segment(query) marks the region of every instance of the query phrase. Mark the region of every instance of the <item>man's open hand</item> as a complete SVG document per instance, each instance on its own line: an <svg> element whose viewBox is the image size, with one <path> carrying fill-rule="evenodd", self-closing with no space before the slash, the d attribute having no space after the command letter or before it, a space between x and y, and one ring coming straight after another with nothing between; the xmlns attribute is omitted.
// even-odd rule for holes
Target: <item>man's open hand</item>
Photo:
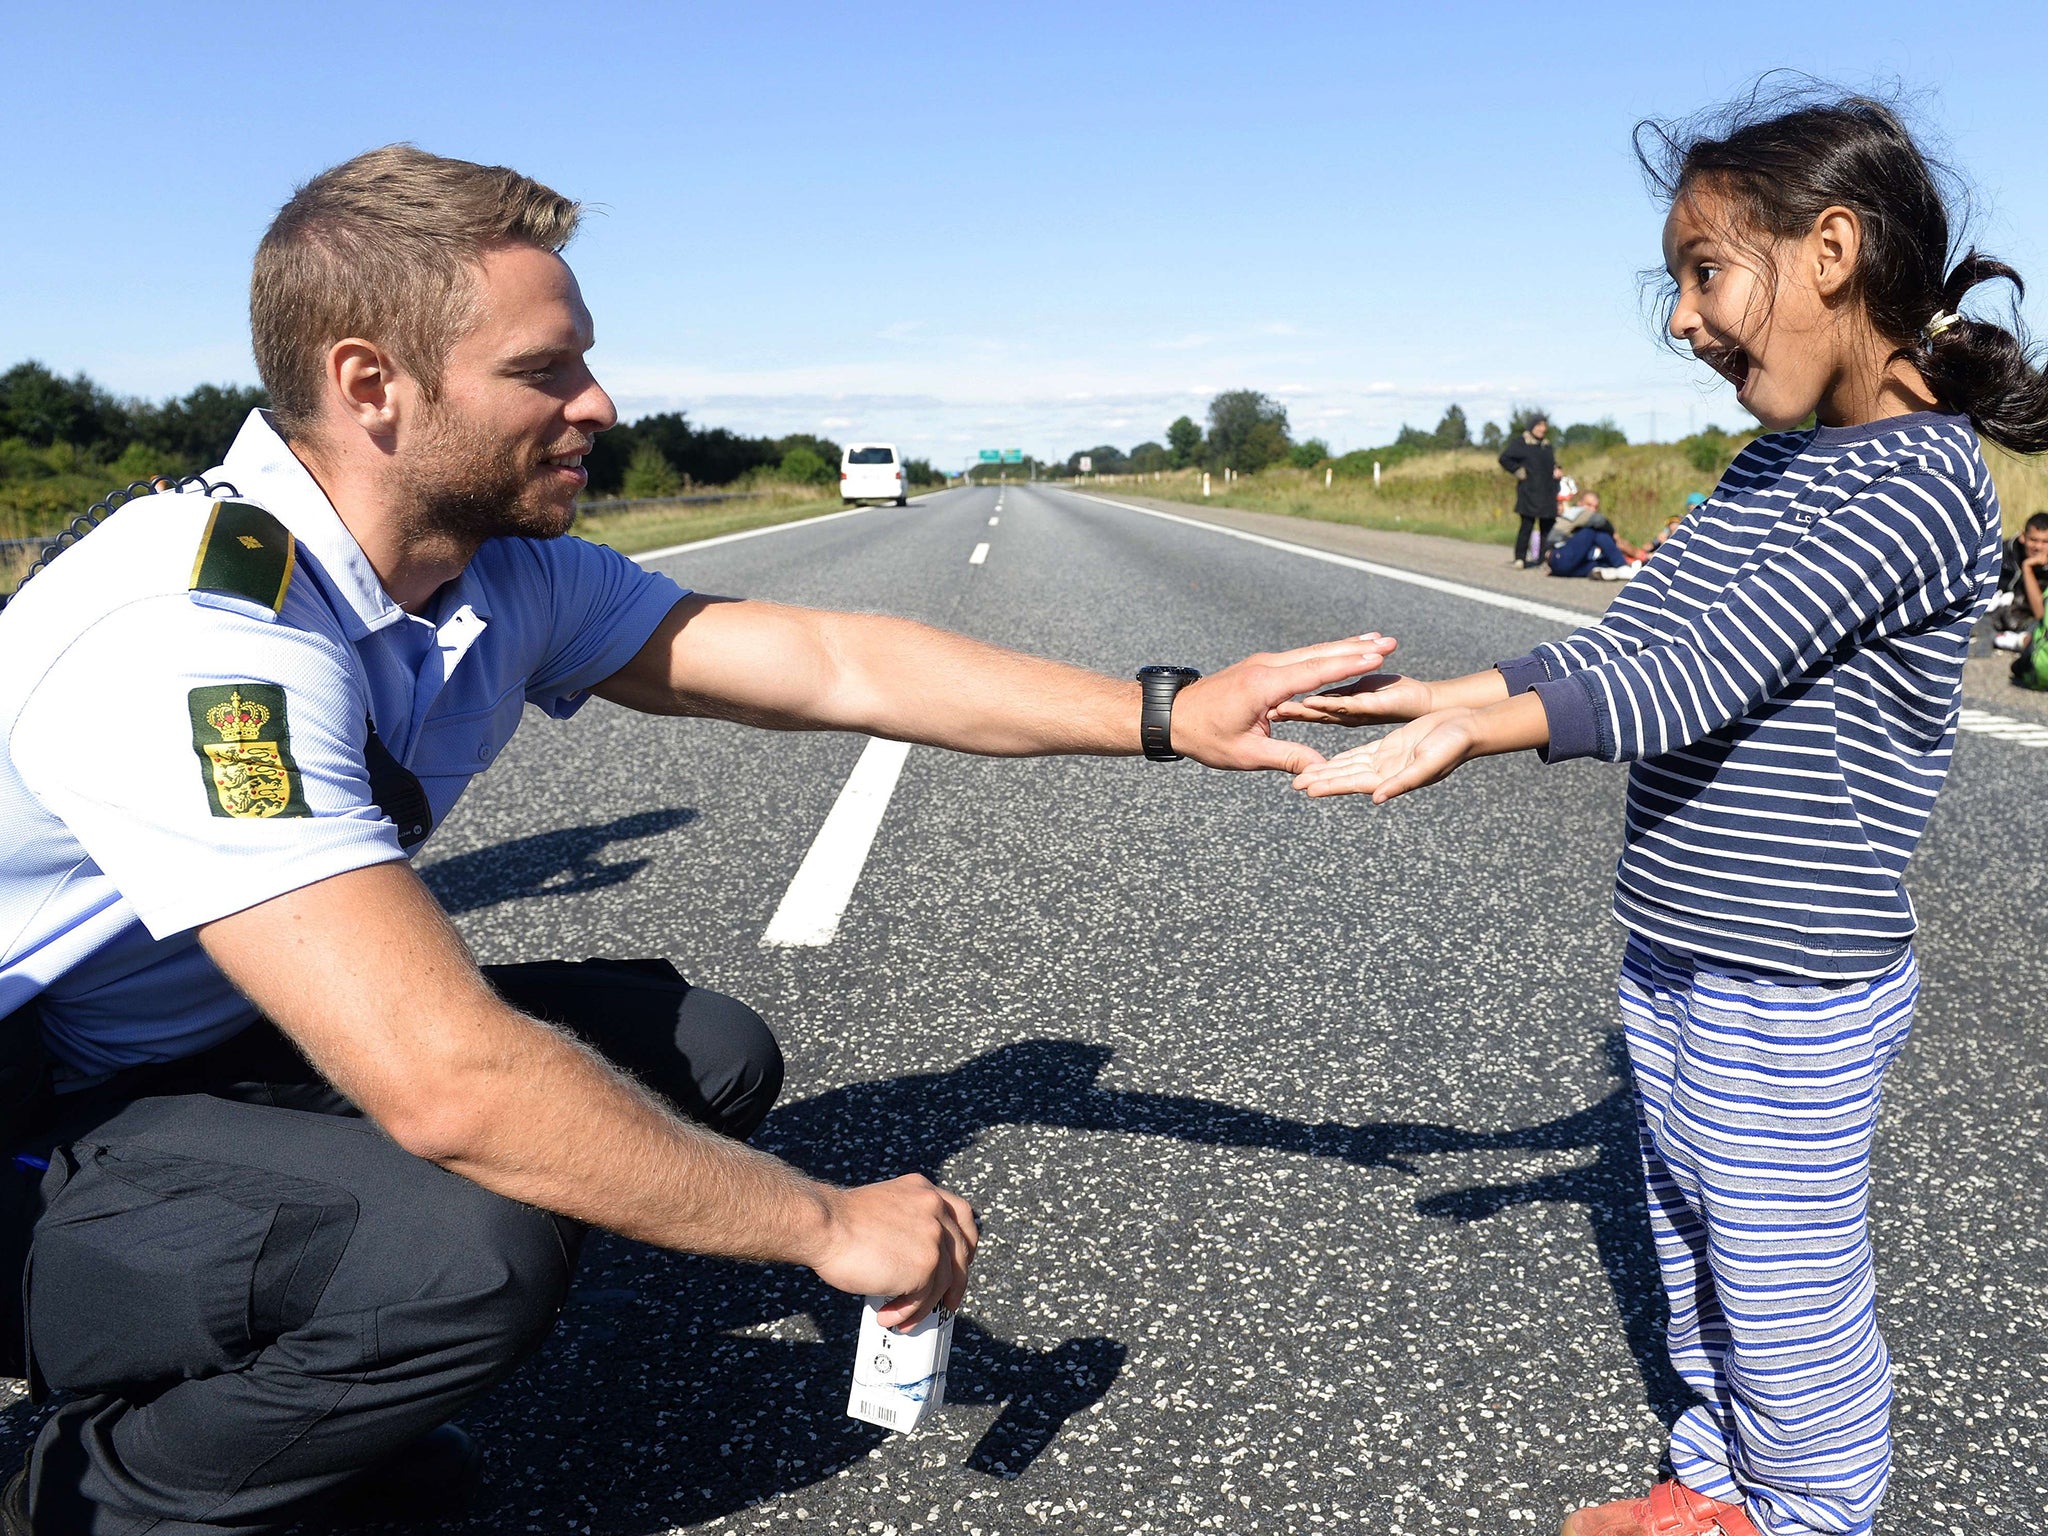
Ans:
<svg viewBox="0 0 2048 1536"><path fill-rule="evenodd" d="M884 1327L909 1327L939 1306L956 1311L963 1301L980 1231L968 1202L913 1173L886 1182L827 1192L831 1214L830 1235L825 1255L811 1266L825 1282L845 1292L894 1298L877 1312Z"/></svg>
<svg viewBox="0 0 2048 1536"><path fill-rule="evenodd" d="M1293 786L1314 798L1350 794L1370 794L1376 804L1446 777L1472 755L1477 740L1473 724L1476 711L1461 707L1424 716L1371 743L1342 753L1297 775Z"/></svg>
<svg viewBox="0 0 2048 1536"><path fill-rule="evenodd" d="M1274 739L1270 724L1278 707L1298 695L1376 671L1396 646L1394 638L1372 634L1343 641L1254 656L1183 688L1174 702L1171 730L1172 750L1214 768L1283 770L1297 774L1323 761L1321 754L1302 744Z"/></svg>

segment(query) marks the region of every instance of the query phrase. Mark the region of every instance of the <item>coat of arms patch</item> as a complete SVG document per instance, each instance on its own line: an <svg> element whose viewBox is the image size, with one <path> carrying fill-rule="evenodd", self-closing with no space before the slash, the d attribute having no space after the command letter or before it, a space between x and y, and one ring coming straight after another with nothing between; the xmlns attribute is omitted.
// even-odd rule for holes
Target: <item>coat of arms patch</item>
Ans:
<svg viewBox="0 0 2048 1536"><path fill-rule="evenodd" d="M219 818L246 819L312 815L302 795L297 765L292 758L284 689L272 684L244 683L230 686L193 688L188 697L196 751L204 768L210 812Z"/></svg>

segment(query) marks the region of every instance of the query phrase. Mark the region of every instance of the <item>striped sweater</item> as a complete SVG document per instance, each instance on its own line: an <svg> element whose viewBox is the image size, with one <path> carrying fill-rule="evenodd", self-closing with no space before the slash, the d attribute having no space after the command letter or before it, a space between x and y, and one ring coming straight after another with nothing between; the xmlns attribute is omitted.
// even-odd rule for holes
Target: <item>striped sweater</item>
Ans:
<svg viewBox="0 0 2048 1536"><path fill-rule="evenodd" d="M1878 976L1896 962L1916 929L1902 877L1951 762L1969 631L1995 584L2001 540L1997 497L1966 417L1922 412L1858 426L1769 435L1752 444L1596 623L1499 666L1513 694L1536 690L1550 722L1549 762L1585 756L1632 763L1624 850L1616 873L1615 914L1632 931L1677 950L1769 974L1828 979Z"/></svg>

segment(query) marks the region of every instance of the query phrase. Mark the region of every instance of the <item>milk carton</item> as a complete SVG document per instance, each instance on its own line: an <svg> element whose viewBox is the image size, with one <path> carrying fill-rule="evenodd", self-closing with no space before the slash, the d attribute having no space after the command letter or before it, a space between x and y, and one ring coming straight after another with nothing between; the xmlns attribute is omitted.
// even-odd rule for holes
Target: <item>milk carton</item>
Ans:
<svg viewBox="0 0 2048 1536"><path fill-rule="evenodd" d="M911 1431L944 1402L946 1377L953 1332L953 1314L934 1310L911 1329L896 1331L881 1325L877 1310L888 1303L889 1297L868 1297L863 1308L847 1412L850 1417L896 1431Z"/></svg>

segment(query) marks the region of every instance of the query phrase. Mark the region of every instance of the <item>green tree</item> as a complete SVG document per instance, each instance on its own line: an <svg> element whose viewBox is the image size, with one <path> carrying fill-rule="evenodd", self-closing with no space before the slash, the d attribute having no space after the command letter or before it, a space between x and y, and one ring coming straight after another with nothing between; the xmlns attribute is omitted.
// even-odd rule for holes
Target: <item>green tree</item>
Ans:
<svg viewBox="0 0 2048 1536"><path fill-rule="evenodd" d="M1484 424L1479 441L1479 446L1490 452L1496 452L1503 446L1504 436L1500 423L1489 421Z"/></svg>
<svg viewBox="0 0 2048 1536"><path fill-rule="evenodd" d="M1197 461L1203 445L1203 430L1190 417L1183 415L1174 421L1167 430L1167 442L1172 468L1187 468Z"/></svg>
<svg viewBox="0 0 2048 1536"><path fill-rule="evenodd" d="M780 461L779 472L783 478L802 484L824 484L831 480L836 472L815 450L801 443L787 450Z"/></svg>
<svg viewBox="0 0 2048 1536"><path fill-rule="evenodd" d="M1129 454L1129 464L1133 472L1148 474L1165 470L1173 466L1173 459L1169 450L1157 442L1148 440L1135 446Z"/></svg>
<svg viewBox="0 0 2048 1536"><path fill-rule="evenodd" d="M1208 443L1212 467L1232 469L1240 473L1254 473L1284 458L1291 446L1285 408L1261 392L1243 389L1220 393L1210 402Z"/></svg>
<svg viewBox="0 0 2048 1536"><path fill-rule="evenodd" d="M630 499L646 499L673 496L681 489L681 479L668 459L652 441L642 441L635 447L623 478L623 495Z"/></svg>
<svg viewBox="0 0 2048 1536"><path fill-rule="evenodd" d="M1575 423L1563 429L1559 437L1560 445L1574 447L1588 447L1602 451L1627 444L1626 435L1609 416L1595 423Z"/></svg>
<svg viewBox="0 0 2048 1536"><path fill-rule="evenodd" d="M936 471L929 460L924 458L911 458L904 460L903 465L909 486L917 487L944 484L946 478L943 473Z"/></svg>
<svg viewBox="0 0 2048 1536"><path fill-rule="evenodd" d="M66 381L39 362L29 359L0 374L0 437L20 437L38 448L65 441L84 449L104 445L117 452L131 434L128 413L124 405L82 373Z"/></svg>
<svg viewBox="0 0 2048 1536"><path fill-rule="evenodd" d="M268 393L259 386L225 386L204 384L181 397L155 405L138 405L131 414L134 440L203 468L220 462L251 410L268 406Z"/></svg>
<svg viewBox="0 0 2048 1536"><path fill-rule="evenodd" d="M1710 425L1703 431L1682 440L1680 447L1689 464L1702 474L1719 475L1732 460L1737 446L1716 426Z"/></svg>
<svg viewBox="0 0 2048 1536"><path fill-rule="evenodd" d="M1081 474L1080 461L1085 455L1090 461L1090 469L1086 472L1093 474L1119 474L1128 472L1131 466L1129 458L1112 444L1100 444L1089 449L1078 451L1069 456L1065 466L1069 474Z"/></svg>
<svg viewBox="0 0 2048 1536"><path fill-rule="evenodd" d="M1289 463L1297 469L1313 469L1330 457L1327 441L1319 438L1312 438L1294 446L1288 456Z"/></svg>
<svg viewBox="0 0 2048 1536"><path fill-rule="evenodd" d="M1432 434L1433 446L1441 451L1469 448L1472 442L1466 415L1461 406L1453 402L1448 408Z"/></svg>

